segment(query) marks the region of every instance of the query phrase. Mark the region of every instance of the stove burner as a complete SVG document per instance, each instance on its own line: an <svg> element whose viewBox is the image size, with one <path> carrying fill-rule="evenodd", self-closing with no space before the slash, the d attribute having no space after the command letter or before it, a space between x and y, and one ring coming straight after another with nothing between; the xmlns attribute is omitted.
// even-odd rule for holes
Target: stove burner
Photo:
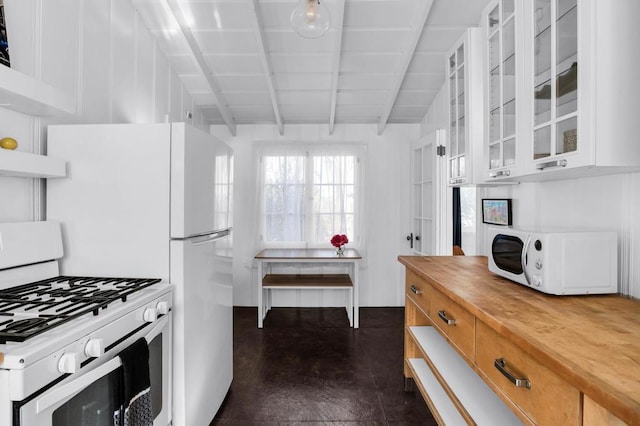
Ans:
<svg viewBox="0 0 640 426"><path fill-rule="evenodd" d="M17 320L12 322L5 327L4 330L5 333L20 333L29 332L31 333L39 331L39 330L48 326L46 319L40 318L26 318L28 319Z"/></svg>
<svg viewBox="0 0 640 426"><path fill-rule="evenodd" d="M22 342L29 338L79 317L90 313L97 315L112 303L125 303L129 295L161 281L160 279L79 277L62 276L0 290L0 345L9 341Z"/></svg>

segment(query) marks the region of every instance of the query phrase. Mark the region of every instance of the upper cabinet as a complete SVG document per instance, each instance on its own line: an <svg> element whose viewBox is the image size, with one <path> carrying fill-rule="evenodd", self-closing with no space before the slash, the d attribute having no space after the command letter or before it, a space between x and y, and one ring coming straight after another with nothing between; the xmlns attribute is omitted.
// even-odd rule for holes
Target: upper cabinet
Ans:
<svg viewBox="0 0 640 426"><path fill-rule="evenodd" d="M577 78L589 64L585 61L589 56L590 46L584 46L586 52L581 57L582 63L578 65L578 0L536 0L528 4L532 27L531 38L533 50L529 58L528 70L532 78L528 87L533 99L533 110L528 118L532 120L532 151L529 160L533 160L537 170L542 170L568 166L571 160L571 167L589 164L588 141L582 136L578 141L578 92L583 92L585 100L591 95L583 88L584 78Z"/></svg>
<svg viewBox="0 0 640 426"><path fill-rule="evenodd" d="M621 0L613 3L594 0L499 0L489 6L484 15L487 56L488 91L485 120L489 127L484 152L485 180L546 180L639 170L640 166L640 145L635 127L637 101L640 97L640 84L634 72L640 68L640 56L631 53L637 51L640 29L636 22L640 12L640 3L636 0Z"/></svg>
<svg viewBox="0 0 640 426"><path fill-rule="evenodd" d="M485 107L487 112L483 168L483 179L492 180L519 174L519 167L522 163L522 150L518 148L517 123L521 120L522 94L517 92L522 90L521 63L521 49L517 42L516 34L522 31L522 13L519 2L512 0L497 0L488 5L484 16L483 27L485 31L486 60L485 64L486 88Z"/></svg>
<svg viewBox="0 0 640 426"><path fill-rule="evenodd" d="M478 162L482 156L482 141L484 129L483 108L483 63L482 30L478 28L469 28L454 46L447 56L449 135L448 135L447 158L448 181L450 185L460 185L476 183L482 178L481 168Z"/></svg>

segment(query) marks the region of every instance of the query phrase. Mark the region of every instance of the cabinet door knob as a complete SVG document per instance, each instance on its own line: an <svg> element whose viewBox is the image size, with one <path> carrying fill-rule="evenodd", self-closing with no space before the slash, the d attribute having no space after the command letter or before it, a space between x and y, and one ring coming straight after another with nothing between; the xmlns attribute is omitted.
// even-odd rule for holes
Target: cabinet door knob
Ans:
<svg viewBox="0 0 640 426"><path fill-rule="evenodd" d="M422 291L416 288L414 284L410 285L410 289L414 294L418 295L422 294Z"/></svg>
<svg viewBox="0 0 640 426"><path fill-rule="evenodd" d="M499 370L501 374L513 383L517 387L524 387L530 390L531 386L530 381L526 378L518 378L506 369L506 362L504 358L499 358L494 360L494 364L495 368Z"/></svg>

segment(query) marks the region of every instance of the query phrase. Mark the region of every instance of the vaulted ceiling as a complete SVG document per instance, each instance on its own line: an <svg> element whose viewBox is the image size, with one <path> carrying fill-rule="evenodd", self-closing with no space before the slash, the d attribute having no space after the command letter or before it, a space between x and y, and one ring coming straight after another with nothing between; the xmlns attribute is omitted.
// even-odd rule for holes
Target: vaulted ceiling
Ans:
<svg viewBox="0 0 640 426"><path fill-rule="evenodd" d="M381 134L387 123L419 123L444 82L446 54L467 27L478 25L481 13L489 0L321 0L330 11L331 27L322 37L315 39L302 38L293 31L288 18L299 0L131 0L168 57L174 69L211 124L226 124L233 135L237 124L276 124L282 133L285 124L327 123L331 132L337 123L376 123Z"/></svg>

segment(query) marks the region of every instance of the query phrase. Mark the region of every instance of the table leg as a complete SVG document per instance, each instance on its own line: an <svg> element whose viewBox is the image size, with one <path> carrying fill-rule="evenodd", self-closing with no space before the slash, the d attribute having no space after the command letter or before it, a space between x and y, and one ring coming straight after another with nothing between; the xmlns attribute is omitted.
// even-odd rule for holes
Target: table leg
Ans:
<svg viewBox="0 0 640 426"><path fill-rule="evenodd" d="M354 327L354 311L353 306L354 308L353 299L353 286L348 289L346 296L347 296L347 310L350 327Z"/></svg>
<svg viewBox="0 0 640 426"><path fill-rule="evenodd" d="M359 262L354 260L353 265L354 278L353 281L353 295L354 309L353 307L354 316L353 327L357 329L359 326L359 266Z"/></svg>
<svg viewBox="0 0 640 426"><path fill-rule="evenodd" d="M263 328L263 311L264 307L263 302L263 289L262 285L263 273L263 262L259 261L258 264L258 269L257 290L258 294L257 301L258 313L257 324L258 328Z"/></svg>

